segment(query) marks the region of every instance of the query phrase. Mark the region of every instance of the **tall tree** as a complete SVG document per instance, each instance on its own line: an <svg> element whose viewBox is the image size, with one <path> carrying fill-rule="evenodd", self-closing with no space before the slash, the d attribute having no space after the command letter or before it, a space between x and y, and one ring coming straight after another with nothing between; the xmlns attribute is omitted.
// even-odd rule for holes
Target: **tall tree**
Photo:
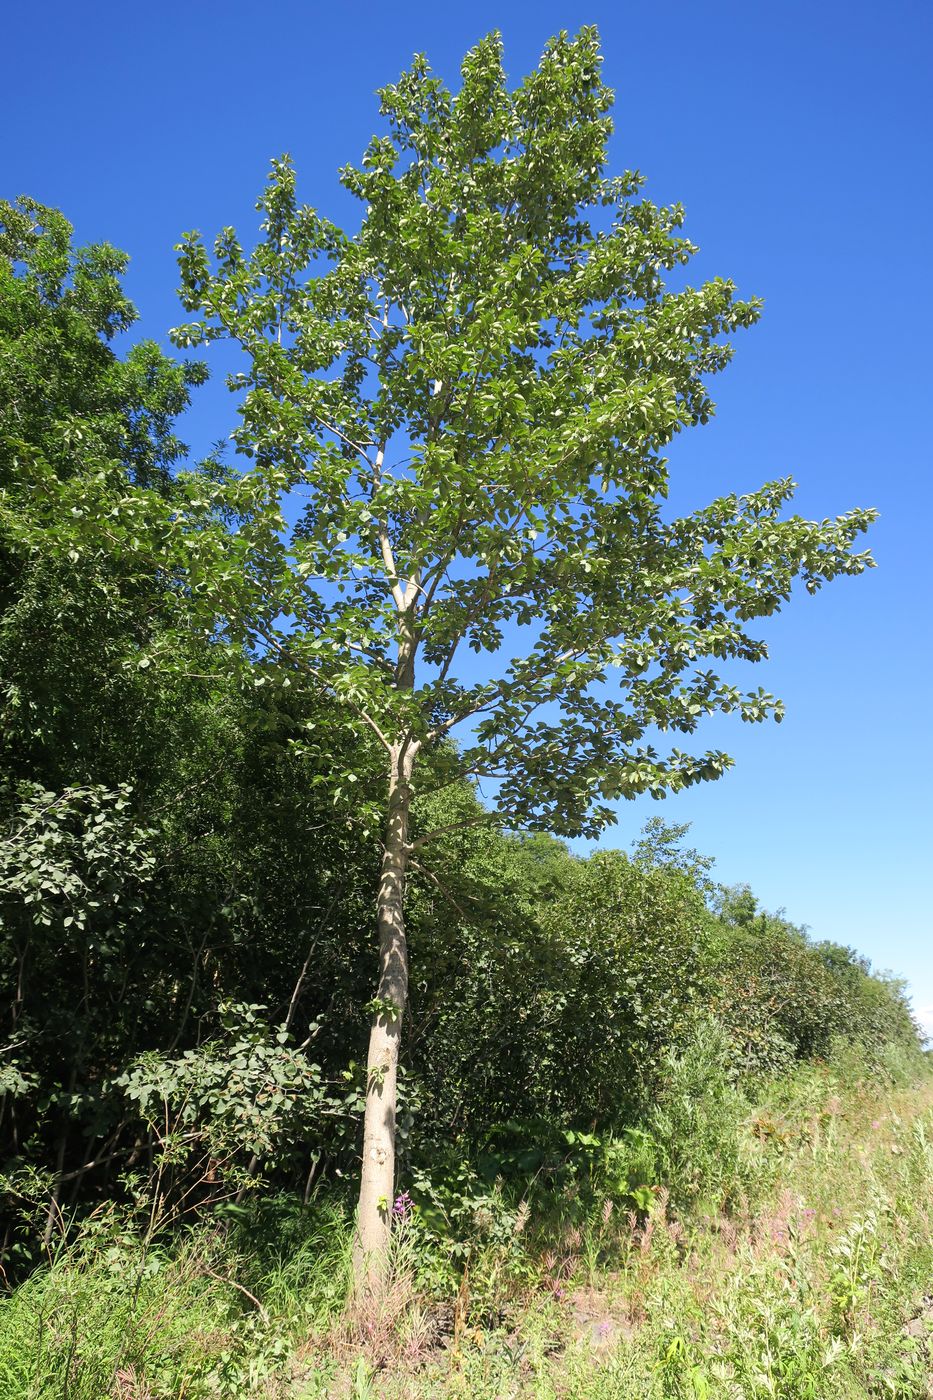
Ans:
<svg viewBox="0 0 933 1400"><path fill-rule="evenodd" d="M130 511L121 512L121 529L113 534L106 523L129 495L139 509L146 492L168 498L172 466L185 450L173 431L193 387L206 377L203 365L174 363L151 342L138 343L121 359L112 344L137 318L121 284L127 256L106 244L74 247L71 225L61 213L24 198L0 204L0 957L12 973L0 1016L6 1066L23 1057L1 1112L0 1158L40 1158L51 1140L57 1174L95 1111L95 1090L114 1062L114 1048L128 1023L138 1029L159 973L147 966L146 989L129 1011L138 966L147 955L146 939L166 908L153 892L152 833L140 811L140 792L162 781L170 737L181 727L136 664L167 611L168 588L125 529ZM146 891L146 932L140 937L142 891Z"/></svg>
<svg viewBox="0 0 933 1400"><path fill-rule="evenodd" d="M297 200L290 160L277 160L260 203L262 240L247 254L230 227L215 240L213 260L196 233L179 245L183 305L196 318L173 333L184 347L226 337L245 351L245 367L229 381L242 396L235 442L249 468L215 484L195 477L175 537L178 581L234 656L276 658L285 678L335 696L378 741L384 754L385 814L377 914L380 972L372 1009L358 1232L358 1263L369 1277L389 1237L394 1180L396 1065L409 984L404 912L405 872L430 831L413 840L409 821L422 758L432 750L431 782L491 779L504 820L562 834L600 831L618 798L671 791L721 775L731 760L723 752L658 751L655 735L694 732L703 715L730 710L753 722L782 710L763 690L744 695L709 663L764 660L766 648L749 625L778 610L799 577L811 592L839 573L859 574L870 561L852 545L873 517L867 510L816 523L783 513L794 486L786 479L673 519L665 510L668 443L713 412L706 381L730 361L728 334L757 320L759 303L739 300L728 280L666 290L663 276L687 263L696 249L681 235L682 208L659 208L641 196L639 174L606 175L612 92L601 82L598 34L589 28L551 40L534 72L510 92L495 33L467 53L454 96L421 58L379 97L388 128L340 178L364 206L359 230L349 235Z"/></svg>
<svg viewBox="0 0 933 1400"><path fill-rule="evenodd" d="M170 361L151 340L135 344L122 359L112 345L137 319L121 283L128 256L107 244L74 247L70 222L60 213L25 197L13 204L0 200L0 763L4 778L28 778L54 787L90 781L119 782L127 776L122 758L134 742L145 748L151 724L142 721L135 653L166 612L161 602L166 591L131 524L146 492L170 498L172 468L186 450L173 431L194 387L207 377L203 364ZM119 529L107 527L119 512Z"/></svg>
<svg viewBox="0 0 933 1400"><path fill-rule="evenodd" d="M137 320L121 282L128 257L107 244L77 247L65 215L25 198L0 204L0 964L11 970L0 1006L0 1174L48 1166L74 1190L91 1192L130 1158L141 1122L115 1081L140 1053L180 1054L224 1032L222 1004L267 1000L271 1014L306 1020L329 1006L333 1063L346 1064L368 966L355 969L375 853L360 842L349 802L334 803L328 764L306 761L297 743L308 725L326 725L331 756L344 749L348 736L334 705L267 685L234 686L207 640L171 632L173 593L161 559L153 556L144 526L155 503L175 509L174 471L185 450L175 426L206 367L169 359L149 340L125 349L120 338ZM339 763L363 770L367 753L357 744ZM156 672L149 659L156 644L173 661ZM8 1195L0 1207L0 1238L14 1215Z"/></svg>

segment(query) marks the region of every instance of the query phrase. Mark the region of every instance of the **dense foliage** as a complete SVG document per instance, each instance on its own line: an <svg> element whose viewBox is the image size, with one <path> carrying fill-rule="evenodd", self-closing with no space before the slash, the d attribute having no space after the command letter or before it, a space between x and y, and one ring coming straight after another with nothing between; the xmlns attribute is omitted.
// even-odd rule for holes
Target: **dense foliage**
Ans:
<svg viewBox="0 0 933 1400"><path fill-rule="evenodd" d="M111 341L134 320L118 280L125 261L110 248L73 249L63 216L27 201L0 207L0 805L0 938L8 979L0 1085L6 1243L31 1256L36 1205L47 1236L69 1210L114 1194L130 1201L155 1175L182 1212L270 1177L296 1189L353 1170L364 1082L359 1062L374 973L370 903L380 856L378 807L359 797L376 760L371 739L335 704L296 695L260 655L241 673L219 664L210 643L176 627L176 606L143 538L133 544L122 507L151 493L170 503L180 454L173 423L204 370L168 360L148 342L119 357ZM659 1097L669 1061L714 1011L727 1039L736 1081L826 1055L843 1039L880 1061L894 1044L908 1051L917 1040L900 985L878 977L849 949L813 942L783 919L760 911L749 891L719 891L704 860L678 843L684 830L651 822L633 857L609 850L583 860L553 838L468 823L484 811L469 784L449 781L450 756L437 750L438 791L415 806L415 832L450 828L415 863L408 916L417 959L404 1050L402 1130L418 1121L417 1148L401 1162L405 1181L432 1194L427 1163L457 1179L492 1160L496 1172L531 1170L635 1128Z"/></svg>

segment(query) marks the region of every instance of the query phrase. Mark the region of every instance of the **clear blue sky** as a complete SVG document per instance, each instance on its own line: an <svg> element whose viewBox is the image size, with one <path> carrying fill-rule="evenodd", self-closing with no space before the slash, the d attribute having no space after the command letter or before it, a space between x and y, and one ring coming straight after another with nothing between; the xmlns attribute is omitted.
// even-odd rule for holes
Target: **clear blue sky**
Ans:
<svg viewBox="0 0 933 1400"><path fill-rule="evenodd" d="M880 568L795 601L768 629L773 660L749 676L787 700L783 726L717 726L706 737L729 748L738 762L727 778L656 806L648 800L624 807L608 843L627 845L649 814L693 822L692 843L717 857L719 879L749 882L763 901L909 978L917 1005L933 1028L930 871L933 866L930 625L931 417L930 173L933 12L928 0L787 0L780 5L734 0L496 3L323 4L291 0L77 5L48 0L7 9L0 195L31 194L66 211L82 240L107 239L131 253L130 291L142 313L141 332L159 339L180 318L172 245L184 229L253 228L252 205L273 155L289 150L297 160L303 197L337 219L354 216L334 177L338 166L357 157L377 124L374 88L395 77L417 49L453 84L461 55L483 32L502 29L510 75L522 76L553 31L595 21L603 34L606 80L618 91L613 167L638 166L654 199L686 204L688 234L702 247L692 277L724 274L767 303L762 325L741 337L735 364L716 384L718 418L677 443L671 461L683 498L695 501L791 473L800 482L798 508L817 517L864 504L883 512L871 540ZM230 431L234 406L217 383L201 394L187 433L197 450Z"/></svg>

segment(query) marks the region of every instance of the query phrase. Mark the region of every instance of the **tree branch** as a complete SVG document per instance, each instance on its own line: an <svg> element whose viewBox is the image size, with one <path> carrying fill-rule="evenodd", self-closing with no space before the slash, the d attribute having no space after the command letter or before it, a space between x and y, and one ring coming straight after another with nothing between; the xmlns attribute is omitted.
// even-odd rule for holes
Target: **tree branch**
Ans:
<svg viewBox="0 0 933 1400"><path fill-rule="evenodd" d="M408 852L416 851L432 841L439 836L454 831L464 830L473 826L494 824L497 820L494 813L484 813L482 815L447 824L424 835L409 843Z"/></svg>

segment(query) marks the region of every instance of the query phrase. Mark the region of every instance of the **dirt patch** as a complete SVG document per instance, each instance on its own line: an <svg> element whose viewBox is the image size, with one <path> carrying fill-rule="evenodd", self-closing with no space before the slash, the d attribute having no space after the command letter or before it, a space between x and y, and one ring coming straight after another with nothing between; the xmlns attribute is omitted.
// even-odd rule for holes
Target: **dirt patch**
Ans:
<svg viewBox="0 0 933 1400"><path fill-rule="evenodd" d="M636 1325L629 1314L623 1301L604 1290L589 1288L579 1288L570 1293L567 1301L572 1325L572 1341L585 1343L596 1352L610 1351L621 1341L630 1341L636 1332Z"/></svg>

